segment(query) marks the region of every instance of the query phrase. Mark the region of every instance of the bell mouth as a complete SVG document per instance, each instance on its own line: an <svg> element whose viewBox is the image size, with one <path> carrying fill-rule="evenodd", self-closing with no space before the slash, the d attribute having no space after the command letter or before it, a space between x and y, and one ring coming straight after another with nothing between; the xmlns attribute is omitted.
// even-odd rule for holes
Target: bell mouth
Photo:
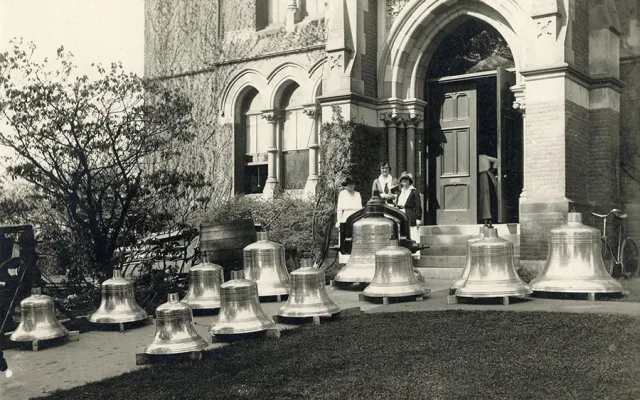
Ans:
<svg viewBox="0 0 640 400"><path fill-rule="evenodd" d="M267 241L268 239L268 232L264 231L260 231L262 232L257 232L257 240L260 241Z"/></svg>
<svg viewBox="0 0 640 400"><path fill-rule="evenodd" d="M179 298L178 293L169 293L168 296L168 302L179 302Z"/></svg>
<svg viewBox="0 0 640 400"><path fill-rule="evenodd" d="M582 215L581 213L573 212L569 212L567 216L567 223L582 223Z"/></svg>

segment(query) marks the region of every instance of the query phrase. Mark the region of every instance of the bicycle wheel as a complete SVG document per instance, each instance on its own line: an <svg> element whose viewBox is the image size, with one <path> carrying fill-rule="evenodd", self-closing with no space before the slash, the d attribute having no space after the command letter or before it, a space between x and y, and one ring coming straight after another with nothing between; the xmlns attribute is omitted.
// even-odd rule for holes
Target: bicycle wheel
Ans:
<svg viewBox="0 0 640 400"><path fill-rule="evenodd" d="M622 270L627 276L631 277L640 276L638 265L638 248L634 240L630 238L626 238L622 243L621 258Z"/></svg>
<svg viewBox="0 0 640 400"><path fill-rule="evenodd" d="M603 239L601 246L601 251L602 257L604 264L606 270L609 275L612 275L614 269L615 263L615 259L612 247L611 246L608 241Z"/></svg>

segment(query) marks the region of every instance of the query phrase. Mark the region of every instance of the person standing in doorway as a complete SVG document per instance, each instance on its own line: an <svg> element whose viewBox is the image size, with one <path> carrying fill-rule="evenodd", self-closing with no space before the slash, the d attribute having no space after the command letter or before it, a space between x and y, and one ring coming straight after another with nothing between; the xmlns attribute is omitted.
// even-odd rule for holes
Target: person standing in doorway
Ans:
<svg viewBox="0 0 640 400"><path fill-rule="evenodd" d="M480 220L486 223L491 222L493 218L492 213L492 197L497 199L497 179L493 172L496 167L495 165L498 161L498 159L481 153L478 157L478 209Z"/></svg>
<svg viewBox="0 0 640 400"><path fill-rule="evenodd" d="M397 195L393 193L398 190L398 181L391 176L391 168L388 162L386 161L379 164L380 176L373 182L372 189L372 196L375 191L378 191L380 193L380 197L385 200L388 205L393 205Z"/></svg>
<svg viewBox="0 0 640 400"><path fill-rule="evenodd" d="M360 193L355 190L356 180L351 176L347 176L342 183L343 188L339 194L337 205L337 218L336 227L339 227L341 223L346 222L347 218L357 211L363 208L362 201ZM339 263L343 264L347 262L349 258L349 254L343 254L339 253Z"/></svg>

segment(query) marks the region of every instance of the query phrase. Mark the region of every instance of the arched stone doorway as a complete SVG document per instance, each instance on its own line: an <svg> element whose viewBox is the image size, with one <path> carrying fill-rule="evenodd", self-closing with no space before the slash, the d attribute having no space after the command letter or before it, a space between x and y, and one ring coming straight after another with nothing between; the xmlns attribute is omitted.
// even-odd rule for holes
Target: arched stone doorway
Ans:
<svg viewBox="0 0 640 400"><path fill-rule="evenodd" d="M456 27L437 44L427 68L423 92L426 103L424 135L425 168L424 173L424 191L427 225L442 225L474 224L489 221L495 223L513 223L518 221L519 198L523 187L523 132L521 115L513 109L514 96L510 88L515 85L515 72L513 55L503 37L489 24L479 19L462 16L452 22Z"/></svg>
<svg viewBox="0 0 640 400"><path fill-rule="evenodd" d="M495 136L493 146L495 155L506 156L517 152L506 152L505 139L498 145L498 131L506 128L505 123L516 132L517 146L522 147L523 124L521 116L515 114L513 108L514 94L522 96L523 88L519 71L525 64L525 51L531 20L515 2L486 0L471 3L447 0L409 1L390 28L388 45L383 50L380 61L381 77L378 88L383 106L379 113L387 128L389 161L399 170L406 169L415 174L424 195L425 206L427 210L425 224L466 225L480 223L481 217L477 212L477 180L478 132L483 137ZM510 51L509 64L503 65L499 57L484 57L456 72L429 73L433 60L437 58L438 49L447 49L446 40L475 25L500 38L504 48ZM493 210L494 222L517 222L519 193L523 190L523 150L519 150L517 157L517 183L512 186L496 182ZM469 115L465 116L469 136L466 141L447 146L441 145L455 142L452 138L465 134L455 131L459 116L454 116L446 128L454 130L443 132L441 113L444 103L436 104L452 94L442 90L457 93L473 82L474 94L470 97L459 97L460 101L468 101ZM448 159L442 155L456 148L458 144L468 150L466 159L459 159L460 154L451 154ZM479 102L486 103L487 98L492 98L491 103L480 108L481 126L476 123ZM498 165L500 178L504 178L508 159L504 157L505 163ZM448 170L443 167L453 167L459 160L468 166L459 170ZM512 116L513 120L505 121L499 110ZM440 181L439 177L449 177L449 182ZM504 190L507 186L512 188L511 192Z"/></svg>

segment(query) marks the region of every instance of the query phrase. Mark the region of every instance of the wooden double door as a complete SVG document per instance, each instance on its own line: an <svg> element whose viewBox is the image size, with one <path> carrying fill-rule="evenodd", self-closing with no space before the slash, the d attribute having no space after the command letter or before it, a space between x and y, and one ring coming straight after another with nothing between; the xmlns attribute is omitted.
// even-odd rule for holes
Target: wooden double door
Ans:
<svg viewBox="0 0 640 400"><path fill-rule="evenodd" d="M522 187L522 119L512 108L512 95L509 89L515 82L514 73L500 68L495 75L481 78L429 83L429 93L426 135L427 180L426 207L428 211L428 223L442 225L473 224L480 222L478 216L478 147L479 131L484 141L493 139L494 157L498 158L493 204L494 223L517 222L519 197Z"/></svg>

